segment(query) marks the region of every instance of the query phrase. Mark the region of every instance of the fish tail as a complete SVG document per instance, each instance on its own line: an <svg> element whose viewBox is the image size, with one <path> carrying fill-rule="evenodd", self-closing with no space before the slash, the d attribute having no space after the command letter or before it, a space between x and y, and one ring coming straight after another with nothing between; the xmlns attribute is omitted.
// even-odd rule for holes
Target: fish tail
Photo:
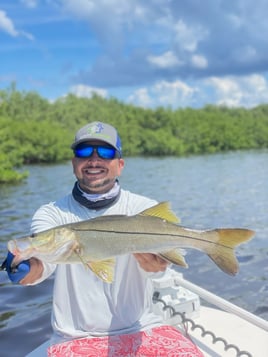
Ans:
<svg viewBox="0 0 268 357"><path fill-rule="evenodd" d="M217 229L212 232L217 233L218 239L217 244L213 245L213 249L206 253L215 263L221 270L230 275L234 275L238 272L239 268L238 262L235 253L234 249L239 245L244 242L250 240L255 233L254 231L247 229L225 229Z"/></svg>

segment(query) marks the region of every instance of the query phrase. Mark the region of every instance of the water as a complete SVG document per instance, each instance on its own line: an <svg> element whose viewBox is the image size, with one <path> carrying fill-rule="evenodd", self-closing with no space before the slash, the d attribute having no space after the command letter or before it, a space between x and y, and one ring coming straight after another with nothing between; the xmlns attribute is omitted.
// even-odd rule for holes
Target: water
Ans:
<svg viewBox="0 0 268 357"><path fill-rule="evenodd" d="M253 240L237 249L237 253L240 264L240 273L235 277L230 277L220 271L204 254L194 251L188 251L186 258L190 268L183 271L185 278L268 320L268 246L267 242L268 232L268 187L267 183L268 171L268 151L264 150L179 158L128 158L120 181L123 187L135 192L154 198L160 201L167 200L172 203L172 208L181 219L183 225L199 229L206 228L236 226L255 229L256 235ZM50 314L53 279L49 279L38 286L26 287L12 285L3 271L0 275L0 292L1 296L0 315L0 355L16 357L21 357L49 338L51 333ZM27 234L32 214L42 204L69 193L74 181L71 164L53 166L39 166L27 167L31 175L22 185L0 187L0 262L5 259L7 240Z"/></svg>

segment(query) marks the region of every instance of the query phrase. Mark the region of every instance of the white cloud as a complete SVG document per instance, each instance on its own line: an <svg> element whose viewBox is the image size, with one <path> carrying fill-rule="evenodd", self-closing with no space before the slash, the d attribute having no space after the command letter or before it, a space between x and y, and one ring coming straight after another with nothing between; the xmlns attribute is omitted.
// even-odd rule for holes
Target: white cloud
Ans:
<svg viewBox="0 0 268 357"><path fill-rule="evenodd" d="M38 4L38 0L20 0L20 2L24 5L29 8L36 8Z"/></svg>
<svg viewBox="0 0 268 357"><path fill-rule="evenodd" d="M191 100L193 96L196 92L196 88L191 87L184 82L178 80L173 82L170 82L163 80L157 83L152 89L152 91L155 95L158 101L163 105L180 106L184 106Z"/></svg>
<svg viewBox="0 0 268 357"><path fill-rule="evenodd" d="M34 37L29 33L22 31L18 31L15 27L12 21L6 14L4 11L0 10L0 30L2 29L3 31L7 33L13 37L23 36L30 40L34 40Z"/></svg>
<svg viewBox="0 0 268 357"><path fill-rule="evenodd" d="M9 7L9 13L0 10L0 30L13 37L23 36L33 41L33 36L16 27L29 25L34 29L37 39L43 39L37 46L25 46L17 41L7 44L9 49L19 45L25 51L34 47L40 49L40 53L48 53L51 57L43 56L47 62L42 62L42 76L49 78L53 76L49 72L54 65L59 67L64 55L69 56L64 61L73 63L72 71L68 73L77 84L72 90L77 96L91 96L93 92L106 97L105 87L109 93L120 93L119 97L125 99L131 93L128 100L143 106L171 105L173 107L191 106L198 107L209 103L222 104L233 106L253 106L268 101L267 92L267 81L264 76L251 75L254 73L268 74L266 48L268 23L266 19L267 1L260 0L258 6L252 6L249 0L236 0L232 6L224 5L219 1L209 1L201 9L198 2L191 1L139 0L18 0L20 7ZM36 68L36 57L29 56L27 62L28 68ZM72 46L74 42L88 51L85 56ZM39 32L48 21L47 34L49 38ZM63 37L65 26L68 26L68 36ZM62 83L62 78L58 79L55 74L55 82ZM78 42L72 39L71 34L80 39ZM30 10L34 9L35 18ZM10 73L17 72L11 68Z"/></svg>
<svg viewBox="0 0 268 357"><path fill-rule="evenodd" d="M145 16L145 8L140 4L136 1L114 0L97 0L60 0L62 7L65 12L70 14L78 18L90 21L91 26L93 22L93 24L98 25L99 30L103 28L117 29L121 28L125 24L129 25L132 22L133 18L138 18L144 20ZM105 22L98 23L103 20Z"/></svg>
<svg viewBox="0 0 268 357"><path fill-rule="evenodd" d="M29 40L33 41L35 39L33 35L24 31L22 31L21 30L20 35L25 37Z"/></svg>
<svg viewBox="0 0 268 357"><path fill-rule="evenodd" d="M168 51L163 54L158 56L153 56L151 55L147 57L148 62L149 62L156 66L160 68L168 68L177 66L181 64L181 63L176 56L172 51Z"/></svg>
<svg viewBox="0 0 268 357"><path fill-rule="evenodd" d="M143 22L144 14L142 7L136 5L136 1L114 0L97 0L99 1L91 0L61 0L62 4L62 10L69 16L76 18L76 19L85 21L97 38L99 42L109 54L112 58L117 58L119 53L123 51L124 44L127 42L126 35L130 29L133 29L135 25L133 23L136 18Z"/></svg>
<svg viewBox="0 0 268 357"><path fill-rule="evenodd" d="M253 107L261 103L267 103L268 99L268 83L265 77L257 74L247 76L239 77L225 77L227 78L212 77L205 82L214 89L216 94L216 100L217 104L222 105L226 105L232 107L244 106L245 107Z"/></svg>
<svg viewBox="0 0 268 357"><path fill-rule="evenodd" d="M208 63L207 59L203 56L199 55L193 55L191 59L191 61L194 67L202 69L204 69L208 67Z"/></svg>
<svg viewBox="0 0 268 357"><path fill-rule="evenodd" d="M19 36L19 32L15 29L14 25L10 18L6 15L5 11L0 10L0 29L4 30L4 32L6 32L10 35L14 37Z"/></svg>
<svg viewBox="0 0 268 357"><path fill-rule="evenodd" d="M134 93L128 97L127 101L131 103L136 104L142 107L148 107L152 104L152 100L149 95L148 90L145 88L141 88L137 90Z"/></svg>
<svg viewBox="0 0 268 357"><path fill-rule="evenodd" d="M146 107L169 106L173 108L184 107L202 107L207 104L224 105L231 107L245 107L250 108L268 102L268 80L263 76L255 74L250 76L238 77L233 76L224 78L216 77L212 77L208 79L195 81L191 84L177 80L178 81L169 82L164 80L160 81L149 87L144 87L135 91L131 96L129 96L127 101L139 106Z"/></svg>
<svg viewBox="0 0 268 357"><path fill-rule="evenodd" d="M181 107L189 105L189 104L198 91L197 87L192 87L183 82L178 80L173 82L163 80L156 83L152 86L147 88L142 88L135 91L133 95L129 96L128 101L136 105L145 107L154 106L152 107L162 106Z"/></svg>
<svg viewBox="0 0 268 357"><path fill-rule="evenodd" d="M174 25L176 43L178 47L190 52L195 52L198 46L198 43L206 38L208 33L206 29L199 25L199 26L188 25L183 21L181 19Z"/></svg>
<svg viewBox="0 0 268 357"><path fill-rule="evenodd" d="M80 18L86 18L92 14L93 12L97 10L98 6L94 1L90 0L61 0L62 5L64 10L68 13L72 14Z"/></svg>
<svg viewBox="0 0 268 357"><path fill-rule="evenodd" d="M69 91L78 97L85 97L90 98L94 95L92 94L96 94L102 97L106 97L107 96L107 92L105 89L97 88L92 87L80 84L78 85L72 86Z"/></svg>

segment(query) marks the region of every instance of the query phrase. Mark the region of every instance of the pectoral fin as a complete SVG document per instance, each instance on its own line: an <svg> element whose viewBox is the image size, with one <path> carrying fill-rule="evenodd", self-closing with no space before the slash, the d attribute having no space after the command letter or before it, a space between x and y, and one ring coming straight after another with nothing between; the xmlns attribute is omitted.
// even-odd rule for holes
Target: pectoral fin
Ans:
<svg viewBox="0 0 268 357"><path fill-rule="evenodd" d="M115 259L111 259L113 258L105 260L87 263L88 266L94 274L95 274L102 280L107 283L112 283L114 278L114 273Z"/></svg>
<svg viewBox="0 0 268 357"><path fill-rule="evenodd" d="M186 268L188 267L188 265L185 260L182 254L177 250L172 250L167 252L161 253L158 254L158 255L169 262L174 264L182 266Z"/></svg>

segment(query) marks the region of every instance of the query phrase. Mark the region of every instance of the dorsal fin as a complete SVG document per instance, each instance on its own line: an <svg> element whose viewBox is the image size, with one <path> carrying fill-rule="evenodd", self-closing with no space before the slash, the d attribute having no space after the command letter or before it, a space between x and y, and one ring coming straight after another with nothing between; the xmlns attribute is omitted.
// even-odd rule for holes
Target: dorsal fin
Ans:
<svg viewBox="0 0 268 357"><path fill-rule="evenodd" d="M146 216L151 216L161 218L172 223L179 223L180 221L179 219L171 209L170 206L169 202L162 202L152 207L141 212L139 215Z"/></svg>

